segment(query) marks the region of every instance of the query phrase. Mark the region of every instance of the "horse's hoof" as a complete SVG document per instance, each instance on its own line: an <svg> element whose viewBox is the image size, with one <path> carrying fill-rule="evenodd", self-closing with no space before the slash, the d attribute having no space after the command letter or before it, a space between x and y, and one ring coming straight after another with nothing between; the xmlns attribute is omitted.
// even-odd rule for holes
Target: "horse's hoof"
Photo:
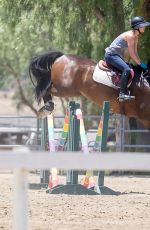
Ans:
<svg viewBox="0 0 150 230"><path fill-rule="evenodd" d="M38 118L44 118L51 114L53 112L51 111L44 111L46 110L41 111L41 108L37 113Z"/></svg>
<svg viewBox="0 0 150 230"><path fill-rule="evenodd" d="M44 118L51 114L54 109L54 104L47 104L45 105L39 110L37 114L39 118Z"/></svg>

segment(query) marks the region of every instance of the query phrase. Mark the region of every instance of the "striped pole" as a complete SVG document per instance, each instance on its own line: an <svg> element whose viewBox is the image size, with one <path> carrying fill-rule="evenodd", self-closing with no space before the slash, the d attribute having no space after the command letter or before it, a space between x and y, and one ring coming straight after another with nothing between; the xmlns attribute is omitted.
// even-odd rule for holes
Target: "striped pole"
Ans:
<svg viewBox="0 0 150 230"><path fill-rule="evenodd" d="M55 146L54 131L53 115L54 114L51 114L47 116L48 133L49 149L50 152L55 152ZM52 168L51 170L51 174L49 178L49 181L48 188L50 188L50 189L58 185L58 169L56 168Z"/></svg>
<svg viewBox="0 0 150 230"><path fill-rule="evenodd" d="M77 120L78 118L80 121L80 135L82 147L82 150L84 154L88 154L89 153L88 146L87 136L86 136L84 124L82 112L80 108L79 107L76 111Z"/></svg>
<svg viewBox="0 0 150 230"><path fill-rule="evenodd" d="M53 116L53 114L51 114L47 116L47 120L48 130L48 134L49 148L50 152L55 152L55 146L54 131Z"/></svg>
<svg viewBox="0 0 150 230"><path fill-rule="evenodd" d="M100 151L101 146L102 132L103 121L101 116L100 120L97 132L95 141L93 149L93 151Z"/></svg>
<svg viewBox="0 0 150 230"><path fill-rule="evenodd" d="M68 110L66 110L66 113L63 126L63 131L62 129L60 140L59 139L58 151L63 151L64 150L67 139L68 133L69 123Z"/></svg>
<svg viewBox="0 0 150 230"><path fill-rule="evenodd" d="M76 111L77 120L78 118L80 121L80 135L82 147L82 150L84 154L88 154L89 153L88 144L87 136L85 132L85 128L83 118L82 112L80 108L79 107ZM95 179L93 175L93 171L91 170L87 170L86 173L83 184L86 188L94 187L95 185Z"/></svg>

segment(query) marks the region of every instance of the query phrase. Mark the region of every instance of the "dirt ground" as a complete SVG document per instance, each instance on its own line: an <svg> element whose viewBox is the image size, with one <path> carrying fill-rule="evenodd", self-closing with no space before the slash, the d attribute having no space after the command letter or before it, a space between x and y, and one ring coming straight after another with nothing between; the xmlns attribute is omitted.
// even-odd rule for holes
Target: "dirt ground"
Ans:
<svg viewBox="0 0 150 230"><path fill-rule="evenodd" d="M29 219L28 228L30 230L110 230L134 230L132 229L141 230L146 230L150 229L150 177L146 176L105 176L105 185L110 188L124 194L117 196L109 196L101 195L95 196L83 195L79 196L75 195L57 195L47 194L44 189L40 190L28 190L28 221ZM13 190L12 188L13 174L9 172L0 172L0 230L12 230L12 210ZM31 174L29 176L29 181L35 182L39 181L39 176Z"/></svg>

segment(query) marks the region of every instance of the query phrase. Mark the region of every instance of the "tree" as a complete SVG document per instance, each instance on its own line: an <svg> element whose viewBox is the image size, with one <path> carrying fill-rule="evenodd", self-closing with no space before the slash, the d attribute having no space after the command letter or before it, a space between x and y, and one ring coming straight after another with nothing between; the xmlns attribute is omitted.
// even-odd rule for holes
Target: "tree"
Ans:
<svg viewBox="0 0 150 230"><path fill-rule="evenodd" d="M150 19L150 0L133 0L134 11L134 15L138 15L142 16L146 19ZM139 51L140 49L140 56L143 60L143 61L147 62L150 58L149 48L150 48L149 42L150 32L150 28L146 28L146 29L145 33L142 36L140 42Z"/></svg>
<svg viewBox="0 0 150 230"><path fill-rule="evenodd" d="M27 71L30 58L37 53L48 50L48 48L54 48L80 55L95 58L100 51L99 45L97 50L97 44L99 44L99 37L97 35L99 25L97 22L97 18L102 12L97 3L97 1L87 1L86 3L83 1L76 1L72 2L64 0L51 1L51 2L44 0L39 1L27 0L23 2L19 0L8 1L4 0L0 0L0 23L1 31L0 44L2 48L0 51L0 58L1 66L0 64L1 80L2 78L1 85L6 88L16 88L16 95L18 106L25 104L29 106L34 112L36 111L32 105L34 99L31 95L31 85L27 77ZM27 91L23 90L25 83ZM103 32L102 27L101 30Z"/></svg>

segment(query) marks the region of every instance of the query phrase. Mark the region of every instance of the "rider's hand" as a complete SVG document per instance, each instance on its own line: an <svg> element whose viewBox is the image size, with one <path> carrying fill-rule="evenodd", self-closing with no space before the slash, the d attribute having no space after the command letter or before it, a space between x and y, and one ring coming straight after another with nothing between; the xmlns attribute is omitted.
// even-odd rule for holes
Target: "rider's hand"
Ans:
<svg viewBox="0 0 150 230"><path fill-rule="evenodd" d="M140 63L140 65L139 65L142 69L146 70L148 68L146 64L144 63Z"/></svg>

